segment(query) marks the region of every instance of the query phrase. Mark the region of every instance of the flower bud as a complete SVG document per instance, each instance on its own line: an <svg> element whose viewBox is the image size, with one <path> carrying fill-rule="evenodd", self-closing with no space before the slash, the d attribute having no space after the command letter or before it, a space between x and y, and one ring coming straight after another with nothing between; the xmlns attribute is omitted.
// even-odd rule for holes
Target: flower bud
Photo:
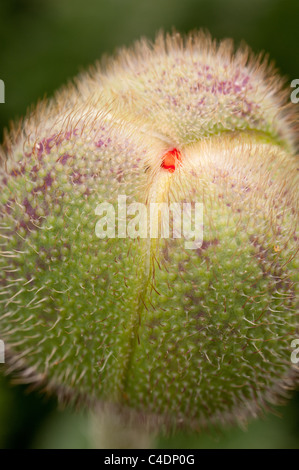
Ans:
<svg viewBox="0 0 299 470"><path fill-rule="evenodd" d="M20 381L44 386L63 400L91 404L105 403L134 416L145 416L159 427L163 423L197 429L208 424L241 421L258 414L271 403L276 404L298 380L298 367L291 362L291 341L299 335L296 287L298 280L298 165L295 124L299 121L289 108L281 80L266 62L256 58L245 48L235 53L230 40L216 44L202 33L182 39L179 35L159 37L152 46L140 41L133 51L120 51L104 70L100 66L83 75L47 102L43 102L6 136L2 151L0 210L0 302L1 306L0 337L5 342L8 371L16 373Z"/></svg>

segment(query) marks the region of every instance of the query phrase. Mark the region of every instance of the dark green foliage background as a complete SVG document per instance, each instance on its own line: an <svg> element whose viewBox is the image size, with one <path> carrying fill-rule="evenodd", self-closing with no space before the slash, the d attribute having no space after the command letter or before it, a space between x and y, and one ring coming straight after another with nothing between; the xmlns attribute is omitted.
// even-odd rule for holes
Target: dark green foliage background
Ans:
<svg viewBox="0 0 299 470"><path fill-rule="evenodd" d="M5 83L6 104L0 104L0 134L10 121L24 115L28 107L44 96L51 96L54 90L106 53L110 54L123 45L129 45L142 35L153 39L159 30L170 31L174 28L182 33L201 28L208 29L216 39L231 37L239 44L243 39L257 52L264 50L268 52L282 73L290 81L299 77L298 55L299 41L298 0L90 0L0 0L0 77ZM0 370L0 448L65 447L86 447L90 445L86 436L87 423L84 414L70 411L57 411L55 399L46 400L41 394L35 393L28 394L23 386L12 387L2 373L2 364ZM162 448L203 448L207 447L222 448L299 448L299 396L297 392L286 407L278 409L280 416L268 415L263 419L250 423L247 431L232 429L210 434L194 435L180 434L167 438L160 437L157 445Z"/></svg>

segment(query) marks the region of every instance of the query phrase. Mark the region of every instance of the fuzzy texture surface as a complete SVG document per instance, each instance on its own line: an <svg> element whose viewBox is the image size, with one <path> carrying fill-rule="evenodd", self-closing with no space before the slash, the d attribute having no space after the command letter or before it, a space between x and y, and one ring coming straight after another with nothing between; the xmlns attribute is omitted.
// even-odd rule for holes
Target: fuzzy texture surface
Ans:
<svg viewBox="0 0 299 470"><path fill-rule="evenodd" d="M9 357L8 372L13 372L19 381L41 385L65 399L93 404L102 403L150 420L158 426L165 424L197 429L212 423L242 422L274 404L298 383L298 366L291 363L291 341L298 336L298 238L296 231L298 220L298 193L297 118L277 73L263 59L254 57L246 48L234 52L231 40L218 44L201 32L182 39L179 35L159 36L153 46L142 40L133 50L120 51L117 58L95 67L60 91L48 102L43 102L7 134L2 149L0 212L0 336L5 342ZM128 202L202 203L204 221L203 244L199 249L187 250L181 238L97 238L95 228L99 218L95 209L102 202L111 203L116 209L119 195L126 195Z"/></svg>

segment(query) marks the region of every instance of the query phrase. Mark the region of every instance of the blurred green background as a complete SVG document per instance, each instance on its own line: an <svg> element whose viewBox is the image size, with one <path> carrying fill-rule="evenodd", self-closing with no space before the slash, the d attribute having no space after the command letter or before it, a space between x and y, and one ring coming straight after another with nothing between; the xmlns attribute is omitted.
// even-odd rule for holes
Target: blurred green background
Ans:
<svg viewBox="0 0 299 470"><path fill-rule="evenodd" d="M215 38L232 37L238 45L244 39L255 52L267 51L283 75L290 79L299 78L298 51L299 39L298 0L93 0L0 0L0 77L5 83L5 104L0 104L0 124L1 140L3 131L10 121L22 116L30 105L45 96L49 96L60 86L104 54L111 54L120 46L132 44L134 40L144 36L153 39L159 30L171 31L173 27L180 32L187 32L193 29L204 28L209 30ZM0 365L0 448L66 448L90 447L88 436L88 423L86 414L57 410L56 399L46 399L39 393L28 393L25 386L11 386L8 379L4 377ZM157 441L157 447L164 448L299 448L299 393L297 392L287 406L279 408L279 416L267 414L265 418L250 423L247 430L233 429L210 434L190 435L180 433L167 438L161 436Z"/></svg>

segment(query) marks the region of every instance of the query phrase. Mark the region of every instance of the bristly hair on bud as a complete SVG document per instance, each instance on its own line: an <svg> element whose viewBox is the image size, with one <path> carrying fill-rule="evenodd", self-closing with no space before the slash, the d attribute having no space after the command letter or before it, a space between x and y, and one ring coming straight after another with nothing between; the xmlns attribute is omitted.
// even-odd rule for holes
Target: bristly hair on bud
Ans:
<svg viewBox="0 0 299 470"><path fill-rule="evenodd" d="M242 423L276 404L298 385L298 365L291 361L291 341L299 337L298 318L298 113L289 102L283 79L263 55L256 57L246 45L235 51L231 39L216 43L207 33L199 32L187 36L159 34L153 45L143 39L131 49L121 49L115 57L95 66L56 93L52 99L42 101L6 133L1 152L0 185L0 339L5 342L7 362L6 372L14 375L14 380L42 387L64 401L117 410L122 416L149 423L155 429L178 427L198 430L211 424ZM200 203L203 207L203 240L201 246L187 250L183 237L140 237L136 213L128 213L128 222L137 236L131 238L124 230L121 237L98 238L95 230L99 215L96 207L102 203L110 205L115 224L123 230L124 218L119 215L118 196L125 196L127 205L139 203L149 209L151 203L182 205ZM160 227L166 220L161 211L155 220Z"/></svg>

